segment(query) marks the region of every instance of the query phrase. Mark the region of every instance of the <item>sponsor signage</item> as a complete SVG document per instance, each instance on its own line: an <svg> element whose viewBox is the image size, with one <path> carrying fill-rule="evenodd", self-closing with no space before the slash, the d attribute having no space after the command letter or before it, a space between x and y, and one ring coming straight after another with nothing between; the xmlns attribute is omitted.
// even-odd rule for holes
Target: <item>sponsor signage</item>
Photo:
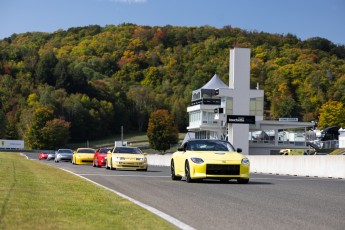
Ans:
<svg viewBox="0 0 345 230"><path fill-rule="evenodd" d="M241 115L227 115L227 123L231 123L244 124L255 124L255 116Z"/></svg>
<svg viewBox="0 0 345 230"><path fill-rule="evenodd" d="M292 122L298 122L298 118L279 118L279 121Z"/></svg>
<svg viewBox="0 0 345 230"><path fill-rule="evenodd" d="M0 148L17 149L24 149L24 140L8 140L0 139Z"/></svg>
<svg viewBox="0 0 345 230"><path fill-rule="evenodd" d="M216 105L220 105L221 103L221 99L217 99L205 98L201 98L203 99L199 99L191 102L191 106L202 104Z"/></svg>

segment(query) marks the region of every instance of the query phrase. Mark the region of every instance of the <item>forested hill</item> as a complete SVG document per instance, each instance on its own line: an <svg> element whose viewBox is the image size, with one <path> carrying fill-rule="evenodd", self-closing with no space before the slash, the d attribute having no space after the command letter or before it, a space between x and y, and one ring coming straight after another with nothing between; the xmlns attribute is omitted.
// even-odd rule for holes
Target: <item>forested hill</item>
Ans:
<svg viewBox="0 0 345 230"><path fill-rule="evenodd" d="M324 38L311 38L303 41L292 34L283 35L243 30L226 26L220 29L207 26L203 27L179 27L171 26L159 27L139 26L132 24L101 27L96 25L59 30L52 33L37 32L13 35L0 41L0 139L20 139L25 138L32 147L43 147L38 143L43 140L47 142L53 138L50 133L60 133L65 139L69 135L74 140L90 140L119 132L122 124L127 130L146 130L150 112L160 109L168 109L173 116L180 131L184 131L188 123L186 108L190 104L192 91L204 85L216 72L227 85L229 74L229 50L234 47L242 47L251 48L251 87L255 89L257 82L265 92L265 107L267 119L276 119L280 117L297 117L301 120L308 121L319 119L322 107L342 107L345 102L345 45L337 45ZM69 134L62 131L69 126Z"/></svg>

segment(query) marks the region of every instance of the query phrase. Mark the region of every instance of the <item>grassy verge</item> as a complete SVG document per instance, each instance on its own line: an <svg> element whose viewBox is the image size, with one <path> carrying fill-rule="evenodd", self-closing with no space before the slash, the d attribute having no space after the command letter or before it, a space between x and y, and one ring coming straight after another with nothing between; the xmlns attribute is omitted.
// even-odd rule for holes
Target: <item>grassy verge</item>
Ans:
<svg viewBox="0 0 345 230"><path fill-rule="evenodd" d="M15 153L0 153L0 229L107 229L176 229L171 224L140 207L120 197L113 193L88 182L76 176L63 171L35 161L31 161L20 155Z"/></svg>
<svg viewBox="0 0 345 230"><path fill-rule="evenodd" d="M328 154L333 155L339 155L345 152L345 149L343 148L339 148L341 149L335 149L331 152Z"/></svg>

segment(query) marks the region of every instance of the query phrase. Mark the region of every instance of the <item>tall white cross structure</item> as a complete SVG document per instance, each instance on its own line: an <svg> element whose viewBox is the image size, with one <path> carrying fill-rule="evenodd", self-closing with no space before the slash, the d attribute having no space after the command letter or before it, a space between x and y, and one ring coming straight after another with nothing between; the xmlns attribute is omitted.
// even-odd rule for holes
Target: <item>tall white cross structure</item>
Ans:
<svg viewBox="0 0 345 230"><path fill-rule="evenodd" d="M263 120L263 103L264 91L259 89L251 90L250 87L250 48L235 48L230 51L229 80L229 89L227 97L232 98L232 115L239 116L255 116L255 120L258 121ZM249 124L228 123L228 140L237 148L242 148L244 154L249 154Z"/></svg>

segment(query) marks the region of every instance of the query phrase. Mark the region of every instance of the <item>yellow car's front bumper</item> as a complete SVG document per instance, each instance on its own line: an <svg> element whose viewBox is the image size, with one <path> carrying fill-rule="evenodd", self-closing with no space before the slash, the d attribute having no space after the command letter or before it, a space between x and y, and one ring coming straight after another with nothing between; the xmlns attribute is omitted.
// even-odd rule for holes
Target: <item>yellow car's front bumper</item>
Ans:
<svg viewBox="0 0 345 230"><path fill-rule="evenodd" d="M148 166L147 162L141 161L113 161L113 167L115 168L132 169L147 169L148 167Z"/></svg>
<svg viewBox="0 0 345 230"><path fill-rule="evenodd" d="M190 177L193 179L204 179L208 178L213 179L222 179L220 178L229 179L236 179L238 178L249 179L250 175L250 165L238 164L223 164L219 163L197 164L193 163L191 164L190 165Z"/></svg>
<svg viewBox="0 0 345 230"><path fill-rule="evenodd" d="M76 157L76 164L92 164L93 160L93 157Z"/></svg>

